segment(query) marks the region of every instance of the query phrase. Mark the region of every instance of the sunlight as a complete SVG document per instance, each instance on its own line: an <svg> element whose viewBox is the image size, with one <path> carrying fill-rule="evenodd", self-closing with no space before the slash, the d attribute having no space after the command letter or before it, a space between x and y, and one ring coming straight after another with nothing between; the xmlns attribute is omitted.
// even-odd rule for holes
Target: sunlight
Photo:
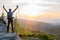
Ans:
<svg viewBox="0 0 60 40"><path fill-rule="evenodd" d="M42 6L38 6L34 4L30 4L21 9L20 13L25 14L26 17L26 15L32 17L36 16L43 13L40 13L44 10Z"/></svg>

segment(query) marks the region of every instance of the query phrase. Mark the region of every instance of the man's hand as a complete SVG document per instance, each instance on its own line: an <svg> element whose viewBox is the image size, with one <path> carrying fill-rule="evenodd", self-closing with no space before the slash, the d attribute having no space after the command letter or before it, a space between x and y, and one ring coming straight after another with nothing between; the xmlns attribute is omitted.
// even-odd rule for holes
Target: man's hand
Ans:
<svg viewBox="0 0 60 40"><path fill-rule="evenodd" d="M4 9L4 4L3 7Z"/></svg>
<svg viewBox="0 0 60 40"><path fill-rule="evenodd" d="M18 9L18 4L17 7Z"/></svg>

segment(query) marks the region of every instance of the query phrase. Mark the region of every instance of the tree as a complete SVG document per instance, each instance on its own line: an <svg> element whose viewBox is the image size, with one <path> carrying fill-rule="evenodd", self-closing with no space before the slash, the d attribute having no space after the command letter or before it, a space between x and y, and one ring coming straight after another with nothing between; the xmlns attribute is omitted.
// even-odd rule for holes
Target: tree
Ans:
<svg viewBox="0 0 60 40"><path fill-rule="evenodd" d="M4 13L2 9L2 13L1 17L4 21Z"/></svg>

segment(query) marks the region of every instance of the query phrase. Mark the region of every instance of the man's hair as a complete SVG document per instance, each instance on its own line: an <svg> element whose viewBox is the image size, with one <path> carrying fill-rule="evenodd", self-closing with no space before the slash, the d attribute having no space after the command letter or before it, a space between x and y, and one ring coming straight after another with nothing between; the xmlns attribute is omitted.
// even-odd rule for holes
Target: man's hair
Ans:
<svg viewBox="0 0 60 40"><path fill-rule="evenodd" d="M8 10L11 11L11 9Z"/></svg>

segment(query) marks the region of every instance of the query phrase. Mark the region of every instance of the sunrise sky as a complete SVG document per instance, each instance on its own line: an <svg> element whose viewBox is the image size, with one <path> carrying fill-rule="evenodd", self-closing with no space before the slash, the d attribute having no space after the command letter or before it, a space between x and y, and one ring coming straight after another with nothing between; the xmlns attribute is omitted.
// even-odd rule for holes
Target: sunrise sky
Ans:
<svg viewBox="0 0 60 40"><path fill-rule="evenodd" d="M12 8L12 11L15 7L16 9L16 5L19 5L19 7L17 11L15 13L17 13L18 18L28 19L33 20L41 20L49 22L53 22L53 23L57 22L58 23L57 19L58 20L60 20L60 0L0 0L0 9L2 13L3 7L2 9L2 5L6 5L5 6L7 10L10 8ZM17 14L13 14L15 15ZM0 12L0 14L1 14L1 13ZM6 14L5 13L5 15L6 15ZM49 19L50 19L50 20L49 21Z"/></svg>

